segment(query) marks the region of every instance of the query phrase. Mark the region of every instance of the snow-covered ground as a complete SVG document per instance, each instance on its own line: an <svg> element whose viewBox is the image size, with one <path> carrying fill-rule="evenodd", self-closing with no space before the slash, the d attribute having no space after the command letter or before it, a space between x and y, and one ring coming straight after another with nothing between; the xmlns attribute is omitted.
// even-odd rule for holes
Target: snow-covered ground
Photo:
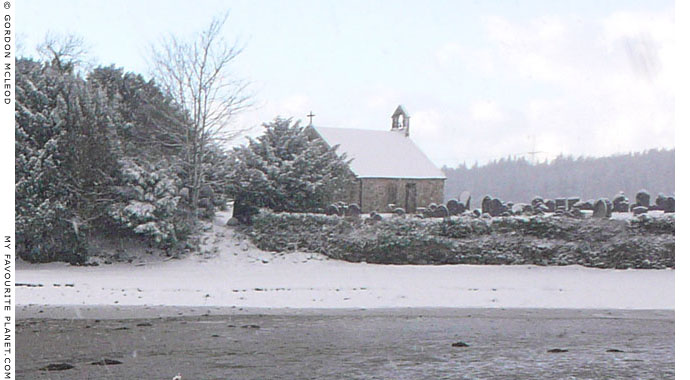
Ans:
<svg viewBox="0 0 690 380"><path fill-rule="evenodd" d="M594 308L617 309L674 309L674 270L606 270L580 267L496 266L453 265L441 266L397 266L349 263L329 259L321 255L297 252L281 254L261 251L253 247L224 225L227 215L221 212L206 235L205 254L167 261L153 260L149 263L101 265L97 267L78 267L57 263L40 265L21 263L17 265L17 304L22 305L123 305L215 306L290 308L468 307L497 308Z"/></svg>

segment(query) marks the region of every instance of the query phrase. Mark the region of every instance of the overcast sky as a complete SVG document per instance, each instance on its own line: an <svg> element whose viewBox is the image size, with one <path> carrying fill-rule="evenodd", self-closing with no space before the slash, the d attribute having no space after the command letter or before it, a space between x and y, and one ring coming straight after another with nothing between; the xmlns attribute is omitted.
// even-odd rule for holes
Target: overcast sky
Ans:
<svg viewBox="0 0 690 380"><path fill-rule="evenodd" d="M17 3L16 16L21 53L29 55L47 32L71 33L83 36L98 64L122 66L127 70L147 74L147 47L169 33L187 37L205 28L214 16L228 10L230 15L223 34L230 40L240 40L246 47L233 68L237 75L251 82L257 106L234 121L239 127L257 126L279 115L306 121L306 113L315 112L314 123L321 126L384 130L390 128L390 116L399 103L411 113L411 137L437 165L458 166L539 150L538 159L564 154L598 156L657 148L674 148L675 53L674 40L674 5L672 1L328 1L63 1L25 0Z"/></svg>

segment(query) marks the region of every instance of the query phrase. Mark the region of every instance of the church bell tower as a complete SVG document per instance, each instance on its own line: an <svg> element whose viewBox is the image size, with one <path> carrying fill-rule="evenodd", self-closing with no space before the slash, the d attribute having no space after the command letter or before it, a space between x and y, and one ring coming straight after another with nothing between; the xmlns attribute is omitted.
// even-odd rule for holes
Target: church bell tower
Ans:
<svg viewBox="0 0 690 380"><path fill-rule="evenodd" d="M405 137L409 137L409 121L410 117L402 105L399 105L394 112L392 116L392 124L391 131L397 131L404 132Z"/></svg>

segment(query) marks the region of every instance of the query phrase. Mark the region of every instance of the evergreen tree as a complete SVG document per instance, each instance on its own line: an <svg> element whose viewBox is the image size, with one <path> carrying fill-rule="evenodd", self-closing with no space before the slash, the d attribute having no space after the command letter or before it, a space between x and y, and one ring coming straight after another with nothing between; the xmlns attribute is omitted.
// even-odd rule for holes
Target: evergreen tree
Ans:
<svg viewBox="0 0 690 380"><path fill-rule="evenodd" d="M151 243L163 247L170 247L190 233L195 219L190 211L189 200L179 194L189 177L180 158L185 150L163 132L181 124L185 113L160 91L153 82L146 82L140 75L128 74L112 67L95 69L85 80L74 73L71 65L60 65L21 59L17 61L17 89L15 117L15 155L17 248L19 256L30 261L62 261L81 262L85 260L88 247L88 237L93 233L135 234L149 239ZM225 167L217 164L225 159L225 152L219 150L203 163L210 167L207 171L217 178L224 178Z"/></svg>
<svg viewBox="0 0 690 380"><path fill-rule="evenodd" d="M325 207L334 194L344 189L351 177L345 155L338 155L333 147L329 147L319 139L311 137L306 129L288 119L276 118L273 122L264 124L265 133L256 139L249 139L247 146L235 148L228 166L234 169L229 178L227 191L236 198L236 207L239 211L264 207L277 211L302 212L316 211Z"/></svg>
<svg viewBox="0 0 690 380"><path fill-rule="evenodd" d="M185 121L185 111L164 94L153 80L147 82L140 74L124 73L123 69L111 66L97 68L87 75L89 83L103 91L111 107L115 112L120 123L117 131L119 138L122 142L122 153L126 156L147 156L151 160L163 158L180 157L184 152L184 141L179 140L186 130ZM170 132L176 129L176 133Z"/></svg>
<svg viewBox="0 0 690 380"><path fill-rule="evenodd" d="M30 60L22 59L17 61L17 88L15 118L15 140L16 219L18 251L21 256L30 260L45 261L61 257L69 261L81 261L84 256L83 231L81 227L102 214L103 207L110 199L110 187L114 182L117 175L118 166L114 150L113 128L108 107L98 93L93 91L82 79L74 75L70 69L64 69L52 64L41 64Z"/></svg>

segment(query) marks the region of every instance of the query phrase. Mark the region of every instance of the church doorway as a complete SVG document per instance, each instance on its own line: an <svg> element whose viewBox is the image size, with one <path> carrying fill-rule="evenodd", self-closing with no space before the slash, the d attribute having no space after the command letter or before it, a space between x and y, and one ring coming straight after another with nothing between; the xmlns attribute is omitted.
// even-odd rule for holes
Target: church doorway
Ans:
<svg viewBox="0 0 690 380"><path fill-rule="evenodd" d="M407 213L412 213L416 212L417 205L416 202L416 196L417 192L415 183L406 183L405 202L405 209Z"/></svg>

